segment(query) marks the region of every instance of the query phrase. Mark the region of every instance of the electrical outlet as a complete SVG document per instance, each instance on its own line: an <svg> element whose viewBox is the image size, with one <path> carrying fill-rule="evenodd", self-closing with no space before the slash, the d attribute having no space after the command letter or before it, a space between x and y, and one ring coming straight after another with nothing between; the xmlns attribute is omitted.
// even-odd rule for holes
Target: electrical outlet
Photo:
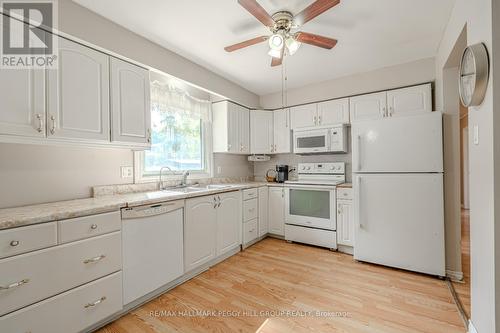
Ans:
<svg viewBox="0 0 500 333"><path fill-rule="evenodd" d="M217 168L217 174L219 174L219 176L222 172L222 168L223 167L219 166Z"/></svg>
<svg viewBox="0 0 500 333"><path fill-rule="evenodd" d="M121 178L132 178L133 176L133 167L131 166L122 166L121 169Z"/></svg>

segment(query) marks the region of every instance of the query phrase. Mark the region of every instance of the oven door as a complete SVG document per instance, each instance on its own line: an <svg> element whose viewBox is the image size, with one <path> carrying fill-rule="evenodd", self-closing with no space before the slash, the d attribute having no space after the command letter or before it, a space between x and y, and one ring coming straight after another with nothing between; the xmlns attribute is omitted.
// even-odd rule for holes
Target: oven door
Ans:
<svg viewBox="0 0 500 333"><path fill-rule="evenodd" d="M331 187L311 185L293 185L286 188L285 195L285 223L287 224L303 226L328 230L336 230L336 205L335 188Z"/></svg>
<svg viewBox="0 0 500 333"><path fill-rule="evenodd" d="M294 131L294 153L299 154L305 154L316 153L329 152L330 148L330 133L328 129L319 129L315 130Z"/></svg>

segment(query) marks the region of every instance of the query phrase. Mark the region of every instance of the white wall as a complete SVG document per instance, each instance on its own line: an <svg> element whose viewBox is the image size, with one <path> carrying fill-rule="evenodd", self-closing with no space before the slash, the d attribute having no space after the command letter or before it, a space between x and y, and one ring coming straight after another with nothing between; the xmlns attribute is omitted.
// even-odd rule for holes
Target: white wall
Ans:
<svg viewBox="0 0 500 333"><path fill-rule="evenodd" d="M0 144L0 208L87 197L91 196L91 186L98 185L128 183L133 180L120 178L120 166L133 166L133 155L130 150L122 149L95 149L91 148L14 144Z"/></svg>
<svg viewBox="0 0 500 333"><path fill-rule="evenodd" d="M300 88L287 90L287 96L288 106L330 99L350 96L370 92L390 89L410 85L434 81L435 77L435 65L434 58L430 58L403 64L397 65L359 74L310 85ZM281 93L275 93L269 95L261 96L260 101L261 107L268 109L282 108L282 102Z"/></svg>
<svg viewBox="0 0 500 333"><path fill-rule="evenodd" d="M58 12L59 16L59 30L66 33L151 67L213 92L250 107L258 107L259 101L258 96L230 81L190 61L185 58L150 41L112 22L69 0L59 0Z"/></svg>
<svg viewBox="0 0 500 333"><path fill-rule="evenodd" d="M500 210L499 199L495 197L495 189L500 189L500 182L495 175L495 171L500 172L498 165L500 154L498 146L493 143L500 142L499 138L500 126L498 114L494 117L494 105L499 109L500 101L498 97L494 104L493 82L498 80L498 76L494 75L489 83L488 90L484 101L481 106L469 108L469 125L471 129L477 125L479 129L479 144L475 145L469 137L470 183L470 236L471 258L471 321L479 333L500 332L500 296L499 285L500 275L498 245L500 238L495 223L500 223L497 216ZM471 45L479 42L484 42L491 54L493 47L492 16L499 11L498 2L494 0L457 0L441 43L436 58L436 99L438 109L442 110L445 106L445 93L447 88L443 84L443 70L464 27L467 26L467 44ZM495 67L498 53L492 60L493 69L492 73L495 74ZM491 10L494 3L495 11ZM497 40L500 36L494 36Z"/></svg>

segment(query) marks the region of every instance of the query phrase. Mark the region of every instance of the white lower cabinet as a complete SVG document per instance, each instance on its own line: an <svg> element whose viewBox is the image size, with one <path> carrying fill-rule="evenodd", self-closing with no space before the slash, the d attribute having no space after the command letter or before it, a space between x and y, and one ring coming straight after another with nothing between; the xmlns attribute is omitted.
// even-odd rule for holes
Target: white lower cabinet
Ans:
<svg viewBox="0 0 500 333"><path fill-rule="evenodd" d="M285 214L285 191L284 187L269 187L269 233L280 236L284 236Z"/></svg>
<svg viewBox="0 0 500 333"><path fill-rule="evenodd" d="M122 280L121 271L43 301L7 315L0 318L0 332L23 333L27 332L34 333L74 333L82 331L91 326L121 310L122 308Z"/></svg>
<svg viewBox="0 0 500 333"><path fill-rule="evenodd" d="M269 201L268 186L263 186L258 188L258 236L261 237L267 234L269 230L269 215L268 217L269 211L269 204L268 199Z"/></svg>
<svg viewBox="0 0 500 333"><path fill-rule="evenodd" d="M250 221L244 222L243 227L243 244L247 244L255 240L259 237L258 232L258 219L254 219Z"/></svg>
<svg viewBox="0 0 500 333"><path fill-rule="evenodd" d="M200 197L186 200L185 211L184 245L185 259L185 272L192 270L214 259L218 256L236 248L240 245L241 233L241 198L239 192L229 192L222 194Z"/></svg>
<svg viewBox="0 0 500 333"><path fill-rule="evenodd" d="M354 233L353 210L352 193L352 189L337 189L337 241L338 245L341 245L353 247L354 245Z"/></svg>

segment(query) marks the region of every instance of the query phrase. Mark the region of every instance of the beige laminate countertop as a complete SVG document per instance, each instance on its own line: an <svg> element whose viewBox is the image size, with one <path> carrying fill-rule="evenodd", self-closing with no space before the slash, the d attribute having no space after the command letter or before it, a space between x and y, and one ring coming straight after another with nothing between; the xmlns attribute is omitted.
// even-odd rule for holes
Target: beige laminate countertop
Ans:
<svg viewBox="0 0 500 333"><path fill-rule="evenodd" d="M227 184L222 185L230 185L224 188L208 189L201 191L187 193L167 191L156 191L103 196L94 198L79 199L11 208L0 209L0 230L47 222L67 219L114 211L127 207L131 207L175 200L180 200L190 198L240 190L265 186L283 186L283 184L259 182L247 182L249 183Z"/></svg>

